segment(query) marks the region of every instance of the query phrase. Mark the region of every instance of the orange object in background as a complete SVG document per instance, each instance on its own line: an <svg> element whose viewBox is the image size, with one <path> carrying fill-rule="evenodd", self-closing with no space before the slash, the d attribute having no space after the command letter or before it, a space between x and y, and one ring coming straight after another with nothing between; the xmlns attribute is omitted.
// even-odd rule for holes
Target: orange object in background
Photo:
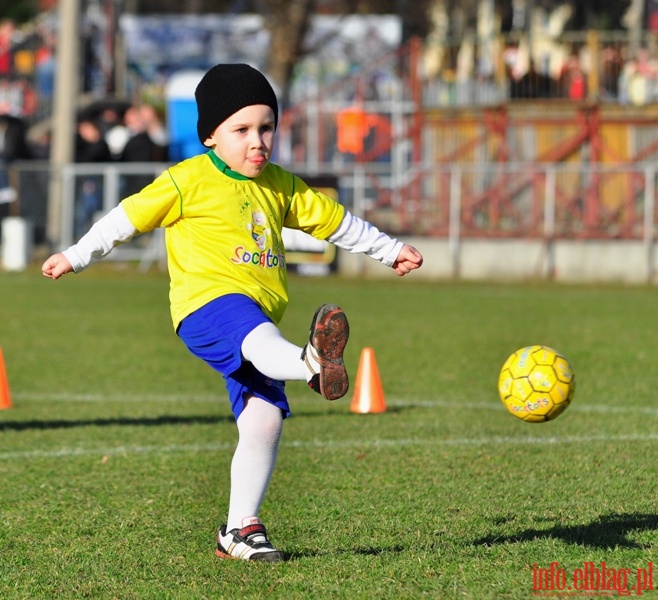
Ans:
<svg viewBox="0 0 658 600"><path fill-rule="evenodd" d="M362 350L359 365L353 399L351 405L351 412L363 414L374 413L381 413L387 411L383 389L373 349L367 347Z"/></svg>
<svg viewBox="0 0 658 600"><path fill-rule="evenodd" d="M3 354L2 355L2 350L0 347L0 409L6 409L12 407L9 388L6 372Z"/></svg>

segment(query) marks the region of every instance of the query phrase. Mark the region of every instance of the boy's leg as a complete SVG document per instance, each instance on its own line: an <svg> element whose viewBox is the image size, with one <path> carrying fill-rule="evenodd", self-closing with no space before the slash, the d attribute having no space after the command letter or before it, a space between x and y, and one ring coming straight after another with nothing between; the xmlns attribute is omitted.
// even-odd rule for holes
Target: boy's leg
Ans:
<svg viewBox="0 0 658 600"><path fill-rule="evenodd" d="M222 557L273 562L284 560L285 556L282 552L275 550L269 542L265 528L257 517L275 465L280 437L282 429L283 415L279 408L259 398L252 396L246 402L245 407L237 420L239 440L231 465L231 484L228 519L227 524L221 527L218 536L217 554Z"/></svg>
<svg viewBox="0 0 658 600"><path fill-rule="evenodd" d="M302 348L285 339L278 328L271 321L259 325L248 334L243 341L241 347L242 354L245 359L253 364L256 369L268 377L281 381L303 381L307 379L307 372L302 357Z"/></svg>
<svg viewBox="0 0 658 600"><path fill-rule="evenodd" d="M250 397L237 420L239 439L233 458L231 468L231 487L229 509L227 524L228 529L240 528L244 518L257 516L276 462L279 440L282 432L283 416L279 408L257 397Z"/></svg>
<svg viewBox="0 0 658 600"><path fill-rule="evenodd" d="M347 393L349 386L348 376L343 359L343 352L349 336L349 325L344 312L336 305L323 305L315 312L310 329L309 342L303 349L287 341L273 323L261 323L246 336L241 347L244 358L253 364L256 369L267 376L279 380L306 380L311 388L329 400L338 399Z"/></svg>

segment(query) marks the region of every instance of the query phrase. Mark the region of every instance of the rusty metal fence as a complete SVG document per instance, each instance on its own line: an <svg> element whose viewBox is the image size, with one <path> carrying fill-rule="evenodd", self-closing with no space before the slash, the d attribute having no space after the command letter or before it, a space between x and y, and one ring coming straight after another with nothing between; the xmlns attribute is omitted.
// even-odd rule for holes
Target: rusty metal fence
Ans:
<svg viewBox="0 0 658 600"><path fill-rule="evenodd" d="M453 239L468 238L487 238L639 240L652 244L656 236L656 190L658 166L652 163L609 166L603 165L537 164L437 165L411 162L397 175L389 166L376 163L358 163L346 165L319 164L318 172L330 173L338 177L340 201L356 213L391 233ZM0 205L0 216L21 216L32 223L36 243L46 243L59 248L69 246L102 214L117 205L122 198L139 189L160 173L168 165L151 163L119 164L70 164L62 172L61 220L52 238L48 240L49 182L53 174L48 163L26 162L12 165L9 178L17 192L16 202ZM133 249L132 258L139 258L144 245L143 241ZM404 187L404 200L399 192Z"/></svg>

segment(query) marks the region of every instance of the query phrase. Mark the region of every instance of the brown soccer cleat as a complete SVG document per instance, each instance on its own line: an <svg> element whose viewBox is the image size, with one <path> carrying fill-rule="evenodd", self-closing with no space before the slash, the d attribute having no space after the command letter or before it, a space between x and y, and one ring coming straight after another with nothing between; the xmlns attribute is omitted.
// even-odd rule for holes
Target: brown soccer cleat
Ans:
<svg viewBox="0 0 658 600"><path fill-rule="evenodd" d="M328 400L335 400L344 396L349 388L349 381L343 358L343 353L349 337L349 326L347 318L342 309L336 305L324 304L316 311L311 324L309 341L304 348L302 357L312 374L308 386Z"/></svg>

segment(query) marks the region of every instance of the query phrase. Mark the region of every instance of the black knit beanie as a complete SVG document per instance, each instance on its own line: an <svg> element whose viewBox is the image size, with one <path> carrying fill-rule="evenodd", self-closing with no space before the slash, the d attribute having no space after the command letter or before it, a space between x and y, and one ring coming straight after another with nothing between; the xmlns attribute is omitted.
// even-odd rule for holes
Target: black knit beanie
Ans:
<svg viewBox="0 0 658 600"><path fill-rule="evenodd" d="M210 69L202 78L195 91L198 114L197 132L202 145L219 125L234 113L247 106L262 104L271 107L274 113L275 129L278 122L278 105L276 96L272 87L264 75L257 70L246 64L218 64Z"/></svg>

